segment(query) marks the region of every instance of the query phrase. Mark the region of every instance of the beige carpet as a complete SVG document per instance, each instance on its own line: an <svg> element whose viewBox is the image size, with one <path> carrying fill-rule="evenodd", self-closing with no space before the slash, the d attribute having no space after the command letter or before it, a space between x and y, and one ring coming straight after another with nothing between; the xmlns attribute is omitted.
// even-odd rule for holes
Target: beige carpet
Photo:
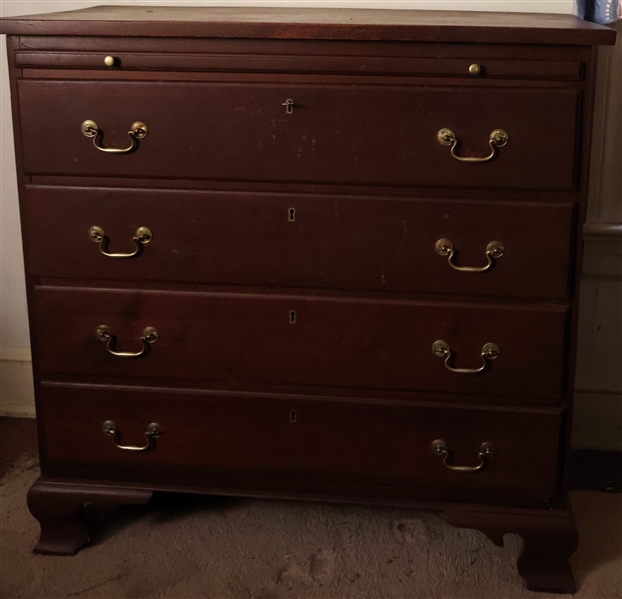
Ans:
<svg viewBox="0 0 622 599"><path fill-rule="evenodd" d="M516 535L505 536L506 548L497 548L479 532L454 529L431 513L290 502L244 500L161 494L148 506L121 507L106 517L96 543L73 557L49 557L30 554L38 534L38 525L26 510L26 491L38 474L36 459L23 457L1 482L1 590L3 598L205 598L266 599L289 598L443 598L504 599L561 597L528 592L514 565L522 543ZM582 542L572 561L580 590L576 597L594 599L622 597L622 495L582 492L571 495Z"/></svg>

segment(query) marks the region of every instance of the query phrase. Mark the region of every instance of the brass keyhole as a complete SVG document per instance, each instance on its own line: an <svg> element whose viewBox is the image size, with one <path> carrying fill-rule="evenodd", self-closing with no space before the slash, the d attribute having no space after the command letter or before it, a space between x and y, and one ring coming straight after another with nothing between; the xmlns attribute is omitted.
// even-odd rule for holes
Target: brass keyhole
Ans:
<svg viewBox="0 0 622 599"><path fill-rule="evenodd" d="M290 208L288 211L288 218L289 222L295 222L295 215L296 211L294 208Z"/></svg>
<svg viewBox="0 0 622 599"><path fill-rule="evenodd" d="M297 421L297 412L293 410L290 413L290 422L292 423L296 423Z"/></svg>
<svg viewBox="0 0 622 599"><path fill-rule="evenodd" d="M293 114L295 105L295 102L291 99L287 99L282 105L286 107L286 113L289 114Z"/></svg>
<svg viewBox="0 0 622 599"><path fill-rule="evenodd" d="M293 310L291 311L290 312L290 324L295 324L296 322L297 316L297 312Z"/></svg>

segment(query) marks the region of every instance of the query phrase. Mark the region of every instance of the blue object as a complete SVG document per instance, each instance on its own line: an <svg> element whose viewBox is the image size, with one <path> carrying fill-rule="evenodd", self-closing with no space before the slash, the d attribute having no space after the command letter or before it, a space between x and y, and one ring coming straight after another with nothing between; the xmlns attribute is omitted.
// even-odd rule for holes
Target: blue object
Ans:
<svg viewBox="0 0 622 599"><path fill-rule="evenodd" d="M622 18L622 0L575 0L576 4L576 12L579 17L583 19L605 25L616 21Z"/></svg>

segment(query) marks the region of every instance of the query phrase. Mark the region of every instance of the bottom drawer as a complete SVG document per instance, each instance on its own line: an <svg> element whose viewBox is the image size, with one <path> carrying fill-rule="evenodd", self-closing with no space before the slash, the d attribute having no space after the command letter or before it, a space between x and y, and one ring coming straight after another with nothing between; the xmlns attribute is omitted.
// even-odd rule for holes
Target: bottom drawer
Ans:
<svg viewBox="0 0 622 599"><path fill-rule="evenodd" d="M518 409L406 404L402 401L375 401L293 395L243 394L226 392L44 383L38 400L44 438L42 446L43 474L54 475L75 471L91 478L156 483L185 479L199 485L215 475L260 480L267 479L397 487L529 495L550 495L555 492L559 458L559 439L562 411L556 408ZM434 440L444 440L449 454L444 465L444 456L431 450ZM156 439L145 434L152 422L161 426L162 435ZM480 458L480 448L486 441L494 446L493 455ZM103 422L114 421L118 433L103 433ZM483 462L481 470L455 471L447 466L477 467ZM147 451L132 451L114 445L148 446Z"/></svg>

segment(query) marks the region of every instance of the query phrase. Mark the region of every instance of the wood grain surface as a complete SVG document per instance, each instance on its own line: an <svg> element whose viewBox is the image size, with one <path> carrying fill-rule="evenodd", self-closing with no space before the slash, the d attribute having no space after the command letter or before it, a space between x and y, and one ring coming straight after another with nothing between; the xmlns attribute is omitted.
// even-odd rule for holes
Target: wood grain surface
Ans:
<svg viewBox="0 0 622 599"><path fill-rule="evenodd" d="M339 39L422 41L429 42L452 41L508 43L588 44L614 44L615 31L566 15L489 12L368 10L296 8L242 8L98 6L82 10L0 19L0 33L39 35L92 35L188 37L235 37Z"/></svg>
<svg viewBox="0 0 622 599"><path fill-rule="evenodd" d="M34 303L34 326L41 372L48 374L74 374L177 379L221 383L254 383L349 388L407 390L556 399L562 396L565 357L564 344L568 308L561 306L538 306L450 303L371 298L334 294L330 296L253 293L167 291L38 286ZM502 354L479 374L459 374L445 369L444 360L431 353L436 340L446 340L454 354L453 367L474 369L482 366L481 350L486 343L497 343ZM94 332L104 323L117 338L116 351L136 352L141 349L140 337L145 327L155 327L161 336L141 358L122 358L110 354Z"/></svg>
<svg viewBox="0 0 622 599"><path fill-rule="evenodd" d="M130 472L139 480L162 476L166 480L165 472L177 469L187 472L189 481L196 472L241 477L352 483L368 487L388 485L470 490L474 492L499 491L521 495L545 495L555 492L561 417L559 410L515 410L419 406L402 403L347 400L298 396L265 396L258 394L225 394L171 390L119 388L112 387L45 385L41 410L45 422L46 464L86 465L92 469L92 478L114 475L114 470ZM499 454L488 459L488 468L474 473L454 472L444 467L442 458L432 453L429 446L436 439L444 439L451 448L453 465L478 466L478 449L485 440L493 443ZM103 421L114 420L121 434L118 443L140 446L146 444L145 430L152 421L161 425L163 434L148 452L121 451L101 429ZM525 435L531 435L532 443L524 444Z"/></svg>
<svg viewBox="0 0 622 599"><path fill-rule="evenodd" d="M593 104L593 44L612 44L616 32L569 16L453 12L97 7L68 13L0 20L0 31L9 33L8 47L43 477L31 490L31 509L42 525L42 553L72 553L88 540L80 515L85 500L142 502L153 489L433 507L454 524L479 528L498 542L505 531L523 534L527 546L518 566L530 589L565 592L575 589L567 560L577 541L565 494L576 345L578 292ZM500 240L507 250L488 273L456 273L433 247L443 237L453 241L457 265L482 266L486 243ZM92 225L105 228L110 252L130 252L137 227L150 226L155 237L135 259L118 260L103 256L87 234ZM79 130L85 119L95 119L102 133L96 140L104 148L127 148L130 124L143 120L150 132L128 155L102 153ZM491 131L504 128L510 141L483 164L460 162L436 138L442 127L456 132L458 157L487 157ZM477 466L480 443L492 441L498 450L477 473L451 472L429 448L438 437L449 443L451 464ZM103 420L115 420L124 444L142 444L150 422L160 423L165 433L148 453L121 450L101 430ZM452 368L479 368L484 343L497 343L501 354L477 375L451 372L431 348L440 338L450 344ZM161 335L140 358L115 357L95 334L99 324L110 327L115 351L138 352L144 327L155 327ZM482 67L478 77L467 74L475 61ZM295 106L290 115L283 104L290 98Z"/></svg>
<svg viewBox="0 0 622 599"><path fill-rule="evenodd" d="M30 224L27 242L30 247L30 272L39 277L199 283L272 287L418 292L499 297L566 298L568 291L569 242L574 218L574 206L562 204L490 202L314 194L217 192L28 186L22 207ZM455 265L481 267L487 266L486 248L491 241L501 241L506 249L490 271L482 273L457 272L434 248L440 238L450 239L456 249ZM139 226L149 226L154 237L134 259L105 258L87 234L94 225L102 227L109 239L105 251L131 254L137 247L132 240Z"/></svg>
<svg viewBox="0 0 622 599"><path fill-rule="evenodd" d="M580 95L577 89L455 89L438 86L386 86L161 82L19 80L18 84L25 173L30 174L136 177L275 182L326 183L397 186L572 190L576 181L575 162L576 120ZM103 133L98 142L104 147L125 148L131 144L127 133L134 121L143 121L150 131L132 153L111 155L97 150L79 127L87 118L95 121ZM457 153L463 157L485 157L491 155L490 133L501 128L509 134L509 144L497 150L495 159L482 164L463 163L451 156L450 149L439 144L436 136L444 127L453 130L460 143ZM289 98L296 104L293 114L287 114L283 104ZM48 143L39 143L43 131Z"/></svg>

